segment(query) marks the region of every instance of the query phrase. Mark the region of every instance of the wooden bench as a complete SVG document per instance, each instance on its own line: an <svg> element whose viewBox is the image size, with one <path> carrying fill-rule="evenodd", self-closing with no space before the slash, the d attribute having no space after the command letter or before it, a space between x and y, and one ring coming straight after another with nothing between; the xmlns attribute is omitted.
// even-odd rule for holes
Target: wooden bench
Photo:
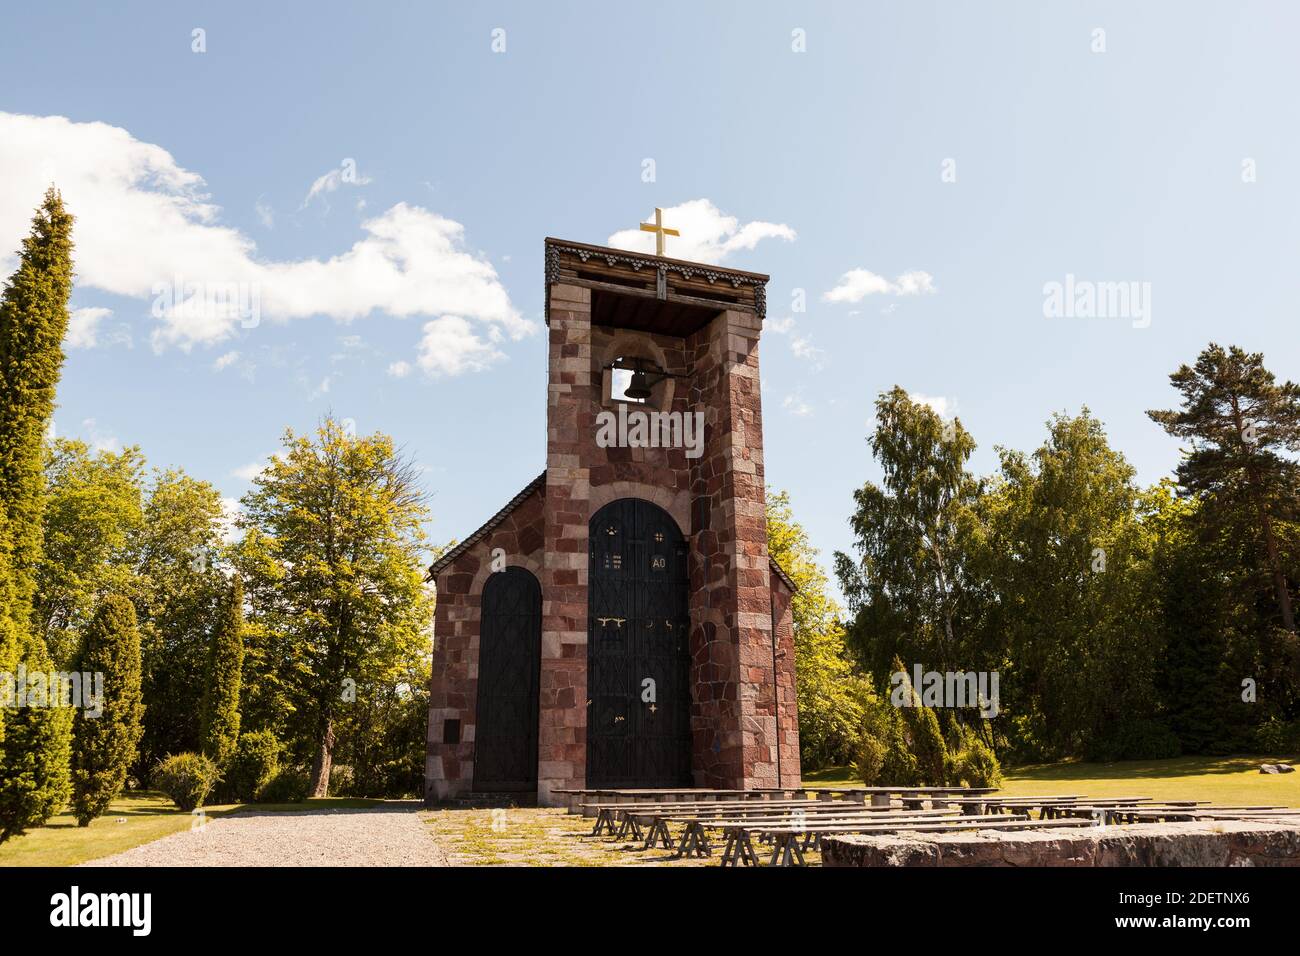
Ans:
<svg viewBox="0 0 1300 956"><path fill-rule="evenodd" d="M787 807L818 807L834 805L826 802L807 799L779 800L673 801L645 801L633 803L583 803L578 805L586 815L591 815L589 811L594 811L597 820L591 835L596 836L607 830L611 835L622 836L627 832L627 813L640 809L648 812L665 811L723 810L730 808L758 807L762 808ZM853 801L844 805L859 806L864 805ZM616 834L615 822L623 823Z"/></svg>
<svg viewBox="0 0 1300 956"><path fill-rule="evenodd" d="M711 846L706 830L722 819L742 819L750 823L786 823L807 827L811 819L819 827L827 821L868 820L882 823L895 821L955 818L959 815L951 810L924 810L918 811L862 808L856 809L848 805L835 806L821 805L818 810L807 812L794 808L781 815L756 808L750 811L702 812L675 814L664 812L650 814L636 813L637 818L650 817L650 826L644 847L648 849L660 844L665 848L672 848L672 838L667 824L675 822L684 824L674 856L707 856L711 854Z"/></svg>
<svg viewBox="0 0 1300 956"><path fill-rule="evenodd" d="M729 815L759 816L823 814L845 812L883 812L884 808L874 811L862 804L851 802L829 802L806 800L773 802L753 802L746 804L704 804L691 807L675 804L652 806L641 805L612 808L612 815L622 821L616 833L609 827L616 839L629 835L641 840L641 824L649 820L650 828L644 848L653 848L661 838L665 847L671 846L671 836L667 826L668 822L688 822L693 819Z"/></svg>

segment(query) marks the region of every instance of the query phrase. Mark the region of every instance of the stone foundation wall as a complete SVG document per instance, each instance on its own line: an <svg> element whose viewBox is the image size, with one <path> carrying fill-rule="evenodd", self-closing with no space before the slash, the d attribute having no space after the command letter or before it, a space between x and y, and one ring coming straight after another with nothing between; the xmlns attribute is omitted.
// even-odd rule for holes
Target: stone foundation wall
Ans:
<svg viewBox="0 0 1300 956"><path fill-rule="evenodd" d="M1153 867L1300 866L1300 828L1297 824L1235 821L1144 824L1064 830L981 832L879 836L832 836L822 840L822 861L825 866L858 867L969 866Z"/></svg>

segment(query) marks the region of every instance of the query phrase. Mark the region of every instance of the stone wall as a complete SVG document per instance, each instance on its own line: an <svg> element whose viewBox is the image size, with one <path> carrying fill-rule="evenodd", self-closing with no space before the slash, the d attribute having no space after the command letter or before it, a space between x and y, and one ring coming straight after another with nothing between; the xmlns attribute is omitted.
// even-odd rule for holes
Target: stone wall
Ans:
<svg viewBox="0 0 1300 956"><path fill-rule="evenodd" d="M425 777L426 801L444 800L466 794L472 787L482 586L491 572L491 553L498 547L504 551L508 565L526 568L542 581L543 517L543 494L539 488L502 519L493 529L436 576L437 604L435 616ZM443 744L445 720L461 720L459 744Z"/></svg>
<svg viewBox="0 0 1300 956"><path fill-rule="evenodd" d="M778 746L780 787L796 787L802 785L798 722L798 708L795 666L795 652L791 603L793 594L779 577L772 574L772 614L776 635L776 652L774 689L777 701L779 742Z"/></svg>
<svg viewBox="0 0 1300 956"><path fill-rule="evenodd" d="M1036 831L1005 831L877 836L833 836L822 839L822 861L825 866L873 867L956 866L1180 867L1185 866L1300 866L1300 825L1283 823L1226 821L1145 824Z"/></svg>
<svg viewBox="0 0 1300 956"><path fill-rule="evenodd" d="M752 313L727 310L686 340L694 375L690 379L691 405L706 412L706 454L690 464L692 511L694 523L691 608L694 699L692 717L696 786L726 788L777 787L777 724L772 632L772 598L766 537L765 497L758 345L762 320Z"/></svg>

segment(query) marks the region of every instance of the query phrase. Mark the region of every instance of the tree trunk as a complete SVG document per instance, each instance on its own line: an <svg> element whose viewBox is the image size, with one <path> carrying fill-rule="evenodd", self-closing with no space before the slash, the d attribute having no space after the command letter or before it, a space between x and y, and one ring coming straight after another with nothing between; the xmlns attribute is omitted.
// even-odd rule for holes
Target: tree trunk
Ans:
<svg viewBox="0 0 1300 956"><path fill-rule="evenodd" d="M332 753L335 742L333 721L332 717L326 717L316 756L313 763L310 795L315 798L323 798L328 796L329 781L332 764Z"/></svg>

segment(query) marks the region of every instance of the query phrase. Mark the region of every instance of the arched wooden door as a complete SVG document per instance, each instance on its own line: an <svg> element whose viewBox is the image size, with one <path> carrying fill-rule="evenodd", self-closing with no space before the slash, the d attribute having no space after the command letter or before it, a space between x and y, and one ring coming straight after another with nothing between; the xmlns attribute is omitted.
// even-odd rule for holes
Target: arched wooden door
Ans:
<svg viewBox="0 0 1300 956"><path fill-rule="evenodd" d="M475 737L474 789L478 791L535 791L537 784L538 691L540 671L541 591L537 578L524 568L512 567L490 574L482 593Z"/></svg>
<svg viewBox="0 0 1300 956"><path fill-rule="evenodd" d="M621 499L604 506L590 521L588 655L587 787L682 787L691 785L690 674L687 545L673 518L660 507L639 499Z"/></svg>

